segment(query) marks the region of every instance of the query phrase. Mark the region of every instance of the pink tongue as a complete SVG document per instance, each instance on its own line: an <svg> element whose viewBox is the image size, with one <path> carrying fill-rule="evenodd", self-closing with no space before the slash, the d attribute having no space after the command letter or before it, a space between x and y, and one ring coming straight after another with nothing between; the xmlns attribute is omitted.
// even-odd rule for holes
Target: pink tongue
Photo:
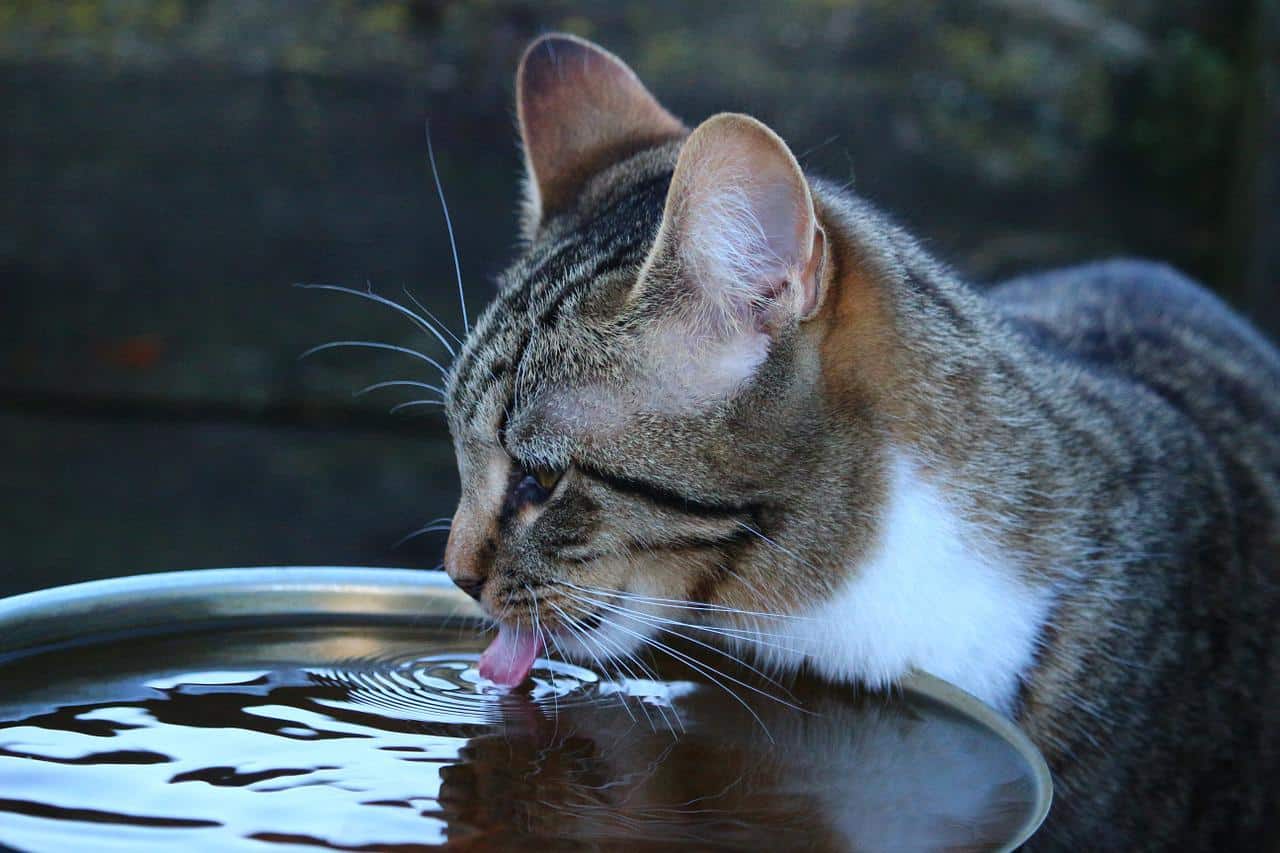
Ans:
<svg viewBox="0 0 1280 853"><path fill-rule="evenodd" d="M496 637L480 657L478 668L481 676L500 686L508 688L518 686L527 678L544 646L538 632L526 628L522 630L502 623Z"/></svg>

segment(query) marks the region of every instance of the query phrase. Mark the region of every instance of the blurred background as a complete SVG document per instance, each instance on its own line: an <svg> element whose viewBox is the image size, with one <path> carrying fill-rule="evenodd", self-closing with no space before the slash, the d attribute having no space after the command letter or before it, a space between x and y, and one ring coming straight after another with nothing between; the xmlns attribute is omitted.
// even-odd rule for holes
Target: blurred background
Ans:
<svg viewBox="0 0 1280 853"><path fill-rule="evenodd" d="M425 535L393 549L403 535L452 510L457 484L443 419L428 407L387 413L412 393L352 393L382 379L432 380L425 364L392 353L341 349L298 360L314 344L353 338L442 352L394 312L347 294L291 288L292 282L340 283L406 301L405 289L462 333L445 226L431 181L423 130L428 118L457 237L471 316L490 298L493 276L513 254L518 174L511 87L516 61L528 39L551 29L592 37L628 60L669 108L692 124L722 109L751 112L779 130L810 170L852 183L977 284L1032 269L1120 254L1162 258L1208 284L1274 336L1280 329L1280 197L1279 4L1270 0L824 0L732 4L660 0L597 2L276 0L0 0L0 595L94 577L183 568L293 563L437 566L444 535Z"/></svg>

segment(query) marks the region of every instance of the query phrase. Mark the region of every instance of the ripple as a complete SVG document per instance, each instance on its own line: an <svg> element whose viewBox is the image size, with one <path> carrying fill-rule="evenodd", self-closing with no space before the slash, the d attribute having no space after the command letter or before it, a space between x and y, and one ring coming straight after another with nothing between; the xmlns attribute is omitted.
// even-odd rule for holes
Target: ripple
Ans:
<svg viewBox="0 0 1280 853"><path fill-rule="evenodd" d="M211 671L184 672L154 677L144 682L149 687L159 690L173 690L188 687L217 687L264 684L271 672L264 670L242 671L238 670L232 671L215 670Z"/></svg>
<svg viewBox="0 0 1280 853"><path fill-rule="evenodd" d="M626 685L605 679L589 669L565 662L539 658L530 675L531 686L516 693L497 686L480 676L476 667L479 655L454 653L431 655L399 655L348 659L332 667L308 670L312 677L324 684L343 688L348 692L343 707L364 706L398 718L435 723L490 725L510 720L515 713L527 713L529 705L549 711L600 703L630 692Z"/></svg>

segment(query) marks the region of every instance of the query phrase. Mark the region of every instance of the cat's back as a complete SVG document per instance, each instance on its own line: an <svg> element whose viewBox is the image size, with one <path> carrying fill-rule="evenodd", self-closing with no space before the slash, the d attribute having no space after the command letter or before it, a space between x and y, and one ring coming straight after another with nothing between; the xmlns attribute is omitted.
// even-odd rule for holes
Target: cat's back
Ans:
<svg viewBox="0 0 1280 853"><path fill-rule="evenodd" d="M1142 542L1149 560L1096 568L1125 589L1112 618L1127 625L1122 636L1094 637L1087 627L1073 642L1104 646L1110 657L1142 661L1136 669L1093 658L1083 690L1100 697L1110 718L1125 719L1136 740L1128 745L1117 730L1107 734L1117 752L1142 748L1149 757L1143 772L1125 777L1105 759L1082 760L1083 741L1056 758L1055 771L1068 787L1094 790L1096 803L1113 778L1127 779L1113 791L1118 802L1148 803L1129 814L1122 807L1099 824L1085 811L1059 825L1074 825L1080 836L1045 839L1046 849L1068 848L1111 827L1118 839L1147 838L1137 849L1234 849L1280 818L1280 808L1268 792L1280 767L1280 724L1272 710L1280 700L1280 634L1274 618L1280 603L1280 354L1262 335L1215 296L1166 266L1136 261L1111 261L1020 278L992 288L985 294L1021 338L1024 363L1060 396L1075 423L1118 433L1119 455L1089 467L1077 485L1089 515L1120 533L1113 546ZM1154 833L1142 811L1152 803L1187 816L1186 827L1172 821Z"/></svg>
<svg viewBox="0 0 1280 853"><path fill-rule="evenodd" d="M1077 417L1123 428L1128 455L1111 466L1122 480L1111 480L1101 497L1130 488L1149 512L1173 511L1205 520L1223 555L1231 553L1245 583L1257 584L1259 596L1280 605L1280 353L1263 335L1209 291L1167 266L1143 261L1121 260L1084 265L1015 279L990 290L987 294L1028 344L1027 351L1062 394L1071 396ZM1163 506L1146 498L1171 495L1199 506Z"/></svg>
<svg viewBox="0 0 1280 853"><path fill-rule="evenodd" d="M1136 260L1112 260L1016 278L993 288L986 294L1041 355L1087 370L1128 380L1148 390L1196 425L1206 438L1230 454L1262 469L1256 472L1276 490L1275 499L1280 502L1280 353L1265 337L1212 293L1166 265Z"/></svg>

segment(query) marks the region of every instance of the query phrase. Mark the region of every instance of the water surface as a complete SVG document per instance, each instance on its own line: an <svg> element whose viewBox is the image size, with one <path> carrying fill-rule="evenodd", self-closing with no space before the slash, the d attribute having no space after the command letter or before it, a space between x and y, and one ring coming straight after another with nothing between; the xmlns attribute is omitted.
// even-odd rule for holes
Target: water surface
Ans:
<svg viewBox="0 0 1280 853"><path fill-rule="evenodd" d="M928 698L910 694L890 700L803 680L778 686L718 661L733 693L687 670L658 665L660 681L622 677L562 662L540 661L527 687L507 693L480 680L474 667L485 638L463 630L292 627L136 639L45 654L0 666L0 843L32 851L175 849L185 846L231 850L599 849L658 850L673 844L701 849L980 850L1000 846L1033 810L1035 789L1027 762L1000 737Z"/></svg>

